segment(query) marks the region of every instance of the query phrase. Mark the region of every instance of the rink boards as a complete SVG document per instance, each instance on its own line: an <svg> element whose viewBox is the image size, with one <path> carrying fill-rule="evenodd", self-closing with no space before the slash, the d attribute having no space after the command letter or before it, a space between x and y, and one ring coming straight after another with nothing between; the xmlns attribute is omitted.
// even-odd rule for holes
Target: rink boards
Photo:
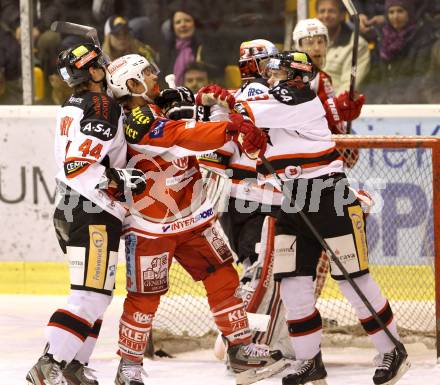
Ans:
<svg viewBox="0 0 440 385"><path fill-rule="evenodd" d="M67 264L56 262L0 262L0 294L13 294L62 295L68 293L69 288L68 284L69 280ZM434 301L434 278L432 266L375 266L371 269L373 275L390 300L402 301ZM178 263L173 263L170 274L171 287L167 295L182 295L190 293L194 297L204 296L204 289L200 283L194 283ZM326 299L342 299L342 296L337 288L337 284L329 278L320 298ZM117 271L116 290L117 295L125 295L125 264L120 264ZM415 277L419 277L420 286L408 285L407 277Z"/></svg>

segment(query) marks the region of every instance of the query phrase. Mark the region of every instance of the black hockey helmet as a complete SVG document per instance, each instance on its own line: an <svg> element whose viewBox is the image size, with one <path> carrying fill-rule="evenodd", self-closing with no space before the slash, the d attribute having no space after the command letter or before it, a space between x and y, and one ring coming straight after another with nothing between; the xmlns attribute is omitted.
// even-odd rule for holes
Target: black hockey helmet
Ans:
<svg viewBox="0 0 440 385"><path fill-rule="evenodd" d="M312 81L316 77L317 73L317 69L309 55L306 53L298 51L285 51L278 54L271 58L267 66L268 70L273 69L277 70L282 69L287 71L287 80L295 80L299 76L302 82L306 84Z"/></svg>
<svg viewBox="0 0 440 385"><path fill-rule="evenodd" d="M107 61L100 48L92 43L81 43L63 51L58 55L57 68L58 72L62 79L71 87L72 87L91 80L90 74L88 70L92 66L105 69Z"/></svg>

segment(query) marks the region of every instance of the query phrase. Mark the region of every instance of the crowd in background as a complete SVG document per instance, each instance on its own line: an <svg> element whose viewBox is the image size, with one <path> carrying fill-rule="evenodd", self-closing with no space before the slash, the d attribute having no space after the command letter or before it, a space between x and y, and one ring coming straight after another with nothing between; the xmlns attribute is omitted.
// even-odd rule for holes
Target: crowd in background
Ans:
<svg viewBox="0 0 440 385"><path fill-rule="evenodd" d="M44 97L37 102L44 104L61 104L70 92L56 72L56 61L59 52L82 39L77 36L64 36L50 30L51 23L56 20L68 21L97 27L103 50L112 60L128 53L138 53L157 63L163 75L175 73L177 85L186 85L194 91L209 82L227 83L228 70L237 65L240 42L263 37L283 48L285 29L286 5L291 0L254 0L246 2L231 0L214 1L208 0L81 0L35 0L33 4L34 26L32 33L34 48L34 64L43 72ZM366 95L368 104L440 103L440 0L352 0L360 13L361 38L359 42L357 89ZM316 0L314 13L329 29L329 49L323 70L331 76L337 93L348 90L351 70L351 55L353 40L353 24L340 0ZM22 104L19 0L0 0L0 104Z"/></svg>

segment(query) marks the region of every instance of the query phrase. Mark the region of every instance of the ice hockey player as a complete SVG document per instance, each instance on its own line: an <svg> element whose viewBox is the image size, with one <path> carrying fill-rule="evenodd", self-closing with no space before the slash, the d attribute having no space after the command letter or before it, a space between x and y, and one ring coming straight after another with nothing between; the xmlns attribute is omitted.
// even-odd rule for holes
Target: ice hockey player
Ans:
<svg viewBox="0 0 440 385"><path fill-rule="evenodd" d="M148 344L149 333L161 296L168 291L168 271L174 256L195 281L202 281L207 293L208 301L216 324L227 342L230 365L235 372L247 371L247 369L264 368L263 377L255 376L255 380L271 375L285 366L280 352L274 352L252 343L243 301L236 294L239 282L238 276L232 265L232 255L218 229L212 204L206 199L198 164L195 155L215 150L231 139L237 142L239 134L243 139L240 145L244 151L259 152L266 147L266 136L249 121L238 114L230 114L230 122L199 122L191 119L195 110L194 97L189 89L182 87L160 91L157 85L158 69L140 55L126 55L112 62L108 68L108 84L117 100L131 113L124 124L128 147L129 163L135 163L147 176L147 188L144 193L134 198L134 205L124 225L127 265L127 295L120 323L119 344L120 363L115 380L117 385L142 385L142 357ZM226 103L234 101L228 93L223 93L213 97Z"/></svg>
<svg viewBox="0 0 440 385"><path fill-rule="evenodd" d="M293 32L293 48L308 54L316 68L318 69L317 74L310 84L311 89L315 92L320 99L326 111L326 118L330 129L333 134L346 134L346 122L355 120L360 114L365 101L364 95L358 95L354 101L350 99L348 91L336 96L331 77L327 73L322 70L326 62L327 51L329 43L329 36L327 27L317 18L300 20L297 24ZM321 291L324 286L328 270L328 256L323 252L319 262L318 269L321 272L317 278L315 297L319 297ZM353 167L356 163L359 157L359 151L354 149L345 149L342 155L345 167ZM364 191L358 196L367 201L369 197L363 198Z"/></svg>
<svg viewBox="0 0 440 385"><path fill-rule="evenodd" d="M241 277L242 293L248 312L270 315L270 320L265 332L255 331L252 338L255 343L265 344L282 351L285 357L294 357L285 327L284 311L281 303L278 284L273 281L272 274L273 254L274 218L281 204L282 196L281 192L268 185L263 188L257 185L256 159L252 159L233 142L228 142L220 149L210 154L205 154L199 158L200 164L216 172L232 171L230 178L232 182L228 207L220 216L220 222L232 248L243 267L243 273ZM270 58L279 52L274 44L264 39L258 39L244 42L240 45L239 66L243 85L235 93L236 100L244 100L268 96L268 89L265 67ZM216 355L222 356L220 340L216 344ZM286 334L282 339L280 333Z"/></svg>
<svg viewBox="0 0 440 385"><path fill-rule="evenodd" d="M73 94L60 108L57 116L55 140L55 156L58 173L56 177L58 189L61 197L54 214L54 223L58 241L69 262L71 291L66 306L53 312L46 329L47 346L44 353L26 376L28 383L36 385L98 385L97 381L86 367L100 329L103 315L111 300L115 282L117 255L122 228L122 223L126 210L118 200L129 189L133 195L139 193L146 187L143 173L137 170L122 169L126 164L126 143L123 130L121 109L117 103L106 95L104 87L105 77L105 60L100 49L92 44L86 43L77 45L60 53L57 66L60 76L73 90Z"/></svg>
<svg viewBox="0 0 440 385"><path fill-rule="evenodd" d="M346 126L345 122L354 120L360 115L362 107L365 102L365 95L359 95L353 102L349 97L348 91L344 92L337 96L333 87L331 77L321 69L325 66L327 51L329 43L329 37L327 27L319 20L314 18L301 20L297 24L293 32L293 39L294 49L307 53L312 60L314 65L319 69L317 75L311 82L311 88L318 96L323 104L326 111L326 117L331 131L335 134L346 134Z"/></svg>
<svg viewBox="0 0 440 385"><path fill-rule="evenodd" d="M340 259L350 276L357 284L394 337L398 340L397 326L390 305L369 273L368 264L368 251L364 215L358 200L349 189L340 154L336 150L325 116L325 111L320 100L309 86L315 75L314 65L308 55L301 52L286 52L275 56L268 64L271 74L269 79L270 99L244 102L242 107L254 120L256 126L268 128L271 144L264 155L281 180L289 186L288 190L297 209L291 211L284 201L276 222L274 254L274 278L280 281L282 301L286 309L288 327L297 360L302 362L296 371L283 378L282 385L295 385L324 380L327 375L322 359L320 346L322 330L321 316L315 305L313 282L322 247L300 216L298 208L303 212ZM331 275L338 283L340 290L354 308L364 329L381 355L382 360L373 377L374 384L393 384L405 373L409 366L404 348L398 349L373 318L367 308L338 268L331 261ZM265 183L278 183L262 163L256 168L266 176Z"/></svg>

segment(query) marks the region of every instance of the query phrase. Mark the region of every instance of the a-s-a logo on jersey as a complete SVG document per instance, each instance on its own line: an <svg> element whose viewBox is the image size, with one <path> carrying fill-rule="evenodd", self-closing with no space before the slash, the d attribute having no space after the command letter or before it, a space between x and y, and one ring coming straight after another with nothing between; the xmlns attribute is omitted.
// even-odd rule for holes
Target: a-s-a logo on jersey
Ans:
<svg viewBox="0 0 440 385"><path fill-rule="evenodd" d="M163 120L159 120L157 124L155 126L149 133L149 138L159 138L163 136L164 127L165 125L165 121Z"/></svg>
<svg viewBox="0 0 440 385"><path fill-rule="evenodd" d="M108 141L114 138L117 132L117 128L98 121L89 121L87 122L82 122L83 124L80 129L83 134L93 136L99 139L104 141Z"/></svg>

